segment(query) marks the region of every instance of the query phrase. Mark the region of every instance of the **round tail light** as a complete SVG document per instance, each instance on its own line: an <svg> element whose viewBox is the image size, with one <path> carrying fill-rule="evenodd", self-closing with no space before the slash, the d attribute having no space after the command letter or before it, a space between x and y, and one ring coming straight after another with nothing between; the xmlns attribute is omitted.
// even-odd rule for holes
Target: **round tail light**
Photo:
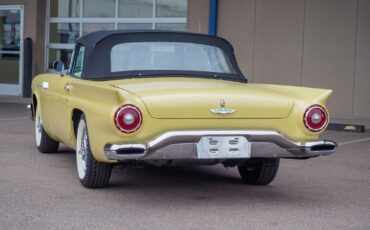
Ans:
<svg viewBox="0 0 370 230"><path fill-rule="evenodd" d="M138 130L140 127L142 123L142 115L140 110L136 106L129 104L125 105L124 105L117 109L114 116L114 122L117 129L124 133L132 133Z"/></svg>
<svg viewBox="0 0 370 230"><path fill-rule="evenodd" d="M318 132L322 130L327 125L328 119L328 114L326 110L322 106L318 105L313 105L309 107L308 107L305 112L303 118L305 127L312 132Z"/></svg>

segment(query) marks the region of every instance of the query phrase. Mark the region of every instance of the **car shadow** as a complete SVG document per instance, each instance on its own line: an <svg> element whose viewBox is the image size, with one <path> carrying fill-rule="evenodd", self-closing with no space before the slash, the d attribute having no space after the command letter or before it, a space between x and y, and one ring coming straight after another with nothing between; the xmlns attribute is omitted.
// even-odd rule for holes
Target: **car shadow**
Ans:
<svg viewBox="0 0 370 230"><path fill-rule="evenodd" d="M56 155L59 154L65 155L68 154L75 154L75 150L71 149L68 147L62 144L59 147L58 152L52 153Z"/></svg>
<svg viewBox="0 0 370 230"><path fill-rule="evenodd" d="M307 202L312 203L316 203L315 195L308 192L298 190L294 188L294 185L287 188L278 181L266 186L253 186L244 184L235 168L227 170L220 166L173 167L156 167L148 166L144 168L114 168L110 184L108 188L103 189L104 192L113 193L117 196L124 198L135 196L135 202L145 203L148 198L153 199L156 201L153 205L185 206L189 202L193 205L215 204L232 205L249 205L268 202L277 205L289 203L294 206Z"/></svg>
<svg viewBox="0 0 370 230"><path fill-rule="evenodd" d="M240 177L236 168L227 169L220 165L212 166L195 166L159 167L148 165L135 168L117 166L113 168L109 186L105 188L89 190L87 192L98 193L108 199L112 199L116 202L127 202L127 196L131 200L138 204L146 205L148 202L152 205L184 206L190 203L193 205L215 204L230 205L250 205L267 202L271 204L281 205L288 203L293 206L299 207L307 202L314 205L321 206L322 204L318 203L316 195L311 193L310 191L302 190L300 186L289 180L290 176L286 175L279 176L279 171L276 179L270 185L264 186L253 186L244 184ZM74 151L62 145L57 156L62 156L71 169L75 169ZM148 199L153 199L157 202L149 202Z"/></svg>

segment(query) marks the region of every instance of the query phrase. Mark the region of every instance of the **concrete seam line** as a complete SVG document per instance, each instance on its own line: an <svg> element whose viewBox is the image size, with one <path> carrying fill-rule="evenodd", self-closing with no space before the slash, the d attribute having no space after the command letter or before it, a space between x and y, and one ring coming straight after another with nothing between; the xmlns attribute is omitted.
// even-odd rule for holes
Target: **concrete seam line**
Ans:
<svg viewBox="0 0 370 230"><path fill-rule="evenodd" d="M17 120L27 118L29 118L29 116L24 116L22 117L8 118L0 118L0 121L13 120Z"/></svg>
<svg viewBox="0 0 370 230"><path fill-rule="evenodd" d="M359 139L351 141L342 142L337 145L341 146L351 144L363 142L370 141L370 138L362 138L364 139Z"/></svg>

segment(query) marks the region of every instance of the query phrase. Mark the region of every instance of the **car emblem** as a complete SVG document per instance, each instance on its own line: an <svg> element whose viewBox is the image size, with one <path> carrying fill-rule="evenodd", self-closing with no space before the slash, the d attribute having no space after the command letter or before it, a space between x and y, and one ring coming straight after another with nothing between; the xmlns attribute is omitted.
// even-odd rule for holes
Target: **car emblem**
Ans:
<svg viewBox="0 0 370 230"><path fill-rule="evenodd" d="M237 110L231 109L229 109L225 108L226 104L225 100L222 99L220 102L220 104L221 108L213 109L210 110L212 113L217 114L225 115L234 113Z"/></svg>
<svg viewBox="0 0 370 230"><path fill-rule="evenodd" d="M225 100L222 99L220 102L220 106L223 108L224 108L226 104Z"/></svg>

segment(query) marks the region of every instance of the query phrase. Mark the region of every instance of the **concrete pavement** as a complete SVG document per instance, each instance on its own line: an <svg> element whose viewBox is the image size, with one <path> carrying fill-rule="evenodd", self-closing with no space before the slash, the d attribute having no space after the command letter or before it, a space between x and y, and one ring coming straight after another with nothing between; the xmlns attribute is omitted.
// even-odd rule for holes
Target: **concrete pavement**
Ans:
<svg viewBox="0 0 370 230"><path fill-rule="evenodd" d="M370 133L327 132L324 136L343 143L334 155L301 161L282 160L277 177L269 186L261 187L249 186L242 184L236 169L226 169L221 166L169 168L142 168L136 169L114 168L110 187L103 189L91 190L81 187L77 176L74 152L62 146L59 152L54 154L40 154L35 147L32 121L28 119L28 110L22 105L0 103L0 229L295 229L370 229Z"/></svg>

